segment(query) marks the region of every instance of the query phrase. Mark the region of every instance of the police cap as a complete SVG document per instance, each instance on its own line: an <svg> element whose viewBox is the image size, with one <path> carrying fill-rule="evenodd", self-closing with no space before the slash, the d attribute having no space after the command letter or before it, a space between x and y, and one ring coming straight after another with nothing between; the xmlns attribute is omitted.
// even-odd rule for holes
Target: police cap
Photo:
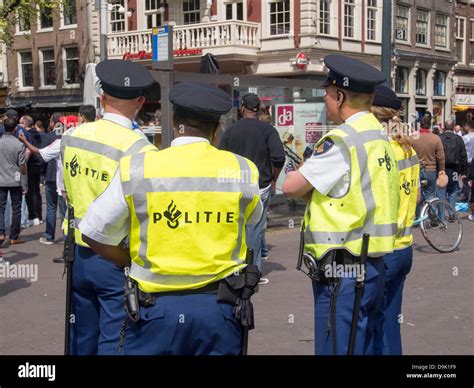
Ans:
<svg viewBox="0 0 474 388"><path fill-rule="evenodd" d="M401 100L397 96L395 92L390 88L386 86L382 85L377 85L375 88L373 104L375 106L390 108L397 110L401 109Z"/></svg>
<svg viewBox="0 0 474 388"><path fill-rule="evenodd" d="M101 82L101 86L104 92L115 98L128 100L138 98L144 94L144 90L148 88L153 84L154 80L148 69L132 61L113 59L100 62L96 67L96 74Z"/></svg>
<svg viewBox="0 0 474 388"><path fill-rule="evenodd" d="M376 85L384 83L386 79L382 72L370 65L356 59L350 57L339 55L329 55L324 58L324 62L329 70L328 77L323 87L333 85L339 88L344 89L358 93L363 93L368 94L373 93Z"/></svg>
<svg viewBox="0 0 474 388"><path fill-rule="evenodd" d="M169 100L174 106L174 110L177 115L183 118L189 118L206 122L212 122L219 121L220 117L228 112L232 107L232 101L229 95L221 89L210 84L186 81L177 84L169 91Z"/></svg>

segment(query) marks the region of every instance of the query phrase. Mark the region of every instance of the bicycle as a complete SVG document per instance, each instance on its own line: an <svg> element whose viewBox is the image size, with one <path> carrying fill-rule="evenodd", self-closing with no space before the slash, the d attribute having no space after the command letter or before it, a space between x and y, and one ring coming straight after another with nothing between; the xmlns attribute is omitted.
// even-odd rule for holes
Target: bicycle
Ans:
<svg viewBox="0 0 474 388"><path fill-rule="evenodd" d="M419 218L414 222L414 226L419 225L423 236L430 246L439 252L444 253L449 253L455 251L459 246L462 240L463 234L463 229L462 222L456 209L446 200L441 200L437 197L427 200L421 189L422 204L423 203ZM428 180L421 180L421 186L425 188L428 184Z"/></svg>

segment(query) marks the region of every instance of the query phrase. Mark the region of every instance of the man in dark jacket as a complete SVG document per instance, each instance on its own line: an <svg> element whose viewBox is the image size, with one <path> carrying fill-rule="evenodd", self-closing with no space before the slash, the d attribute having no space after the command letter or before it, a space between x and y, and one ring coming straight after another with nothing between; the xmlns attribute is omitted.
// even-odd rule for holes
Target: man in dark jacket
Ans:
<svg viewBox="0 0 474 388"><path fill-rule="evenodd" d="M445 125L445 131L440 136L443 145L445 156L445 170L448 177L448 185L444 188L437 188L437 196L441 199L447 199L454 208L459 190L459 182L468 175L468 164L466 148L463 139L454 132L454 123L448 121ZM455 218L453 214L449 214L448 221L453 222ZM445 212L442 212L441 216L444 220Z"/></svg>
<svg viewBox="0 0 474 388"><path fill-rule="evenodd" d="M262 244L264 236L267 218L267 214L272 188L277 180L285 161L285 152L277 130L268 123L258 120L258 113L260 109L260 98L255 94L251 93L243 96L241 110L242 119L225 130L221 139L219 148L247 158L254 162L259 171L259 183L261 200L264 208L260 221L248 227L246 233L248 247L254 250L254 261L261 271ZM262 277L260 285L268 283L268 279Z"/></svg>
<svg viewBox="0 0 474 388"><path fill-rule="evenodd" d="M42 221L42 199L40 191L40 180L42 169L42 159L37 155L31 154L28 150L27 153L28 187L28 191L25 197L28 208L30 226L33 225L39 225ZM26 130L28 140L36 147L41 148L41 134L34 128L34 120L29 116L22 116L20 120L20 125L24 127Z"/></svg>

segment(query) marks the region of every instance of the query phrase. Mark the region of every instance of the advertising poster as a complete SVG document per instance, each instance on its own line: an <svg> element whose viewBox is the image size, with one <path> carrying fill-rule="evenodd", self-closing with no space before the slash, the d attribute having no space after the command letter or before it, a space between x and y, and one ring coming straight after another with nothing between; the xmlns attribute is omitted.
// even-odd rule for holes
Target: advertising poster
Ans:
<svg viewBox="0 0 474 388"><path fill-rule="evenodd" d="M275 106L275 127L279 133L280 137L285 149L286 157L286 162L283 170L277 182L277 193L281 193L282 186L287 173L295 169L301 162L304 158L306 150L306 156L313 150L314 146L322 136L324 132L323 127L326 122L325 104L321 103L304 103L280 104Z"/></svg>

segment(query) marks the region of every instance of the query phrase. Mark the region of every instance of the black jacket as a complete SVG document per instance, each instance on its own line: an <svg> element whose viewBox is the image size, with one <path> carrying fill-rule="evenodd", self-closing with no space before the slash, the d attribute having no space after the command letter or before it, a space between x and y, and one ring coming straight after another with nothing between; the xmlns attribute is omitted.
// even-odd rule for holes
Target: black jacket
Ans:
<svg viewBox="0 0 474 388"><path fill-rule="evenodd" d="M457 172L462 175L468 175L468 167L469 167L467 158L467 154L465 144L463 138L451 131L446 131L439 135L444 146L448 137L450 141L455 141L458 147L459 155L459 162L455 165L450 165L446 164L446 167L456 171Z"/></svg>

